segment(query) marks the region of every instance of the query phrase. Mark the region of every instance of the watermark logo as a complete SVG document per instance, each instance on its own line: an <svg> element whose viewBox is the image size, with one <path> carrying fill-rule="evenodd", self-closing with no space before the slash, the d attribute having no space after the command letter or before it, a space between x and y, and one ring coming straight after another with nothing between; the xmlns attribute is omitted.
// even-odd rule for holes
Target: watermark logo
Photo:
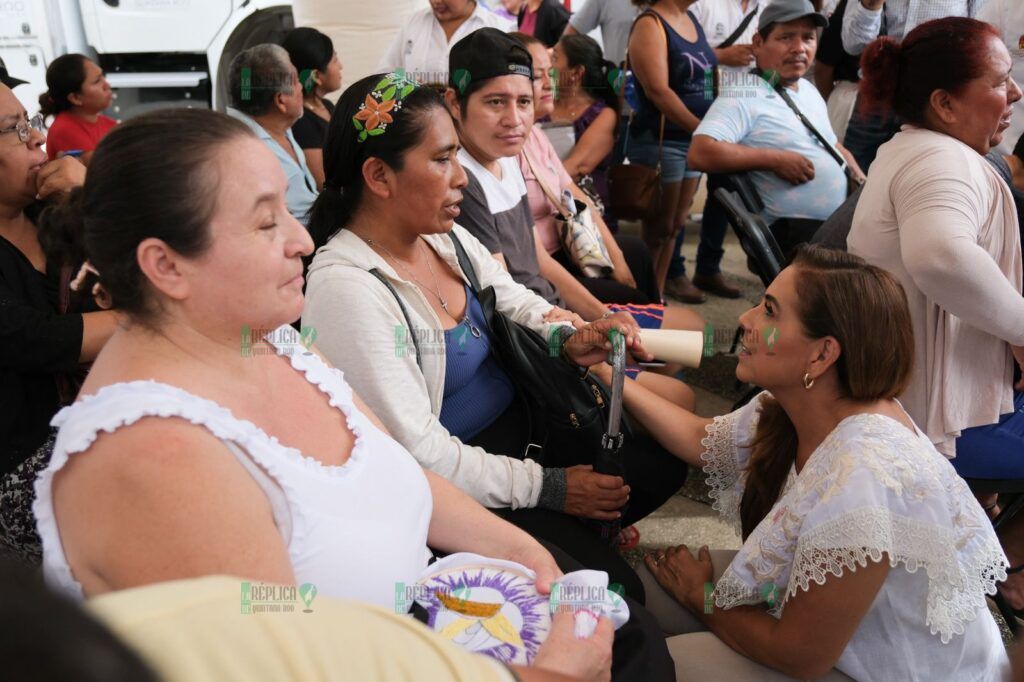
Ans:
<svg viewBox="0 0 1024 682"><path fill-rule="evenodd" d="M242 67L240 74L240 97L241 101L248 101L252 99L252 81L251 68L247 67Z"/></svg>
<svg viewBox="0 0 1024 682"><path fill-rule="evenodd" d="M251 615L261 613L295 613L297 605L304 604L305 608L300 610L305 613L313 613L311 605L317 593L315 585L311 583L304 583L298 587L294 586L257 583L241 581L240 609L241 615Z"/></svg>
<svg viewBox="0 0 1024 682"><path fill-rule="evenodd" d="M618 610L622 605L625 593L624 587L618 583L613 583L606 587L599 585L581 585L557 583L552 588L549 597L549 608L552 614L567 611L575 613L582 612L599 613L603 611L605 606L610 606L612 610Z"/></svg>
<svg viewBox="0 0 1024 682"><path fill-rule="evenodd" d="M624 91L626 80L626 73L624 70L617 68L608 69L607 78L609 84L617 95L621 96Z"/></svg>
<svg viewBox="0 0 1024 682"><path fill-rule="evenodd" d="M717 75L717 89L715 85L715 75L711 72L705 73L704 82L704 97L709 100L719 97L730 98L753 98L764 95L768 98L776 97L775 92L781 81L779 72L772 70L766 70L760 73L740 72L720 70Z"/></svg>
<svg viewBox="0 0 1024 682"><path fill-rule="evenodd" d="M312 93L314 90L317 84L315 76L315 70L311 69L303 69L299 74L299 80L305 93Z"/></svg>
<svg viewBox="0 0 1024 682"><path fill-rule="evenodd" d="M453 81L460 94L464 94L472 81L471 73L465 69L457 69L454 74Z"/></svg>
<svg viewBox="0 0 1024 682"><path fill-rule="evenodd" d="M302 326L298 331L289 326L272 329L268 328L255 328L244 324L241 329L240 340L240 352L242 357L253 357L259 355L274 355L278 354L291 356L300 352L307 355L312 355L311 347L317 336L317 328L310 326Z"/></svg>
<svg viewBox="0 0 1024 682"><path fill-rule="evenodd" d="M767 350L767 355L773 355L775 354L773 350L778 338L779 332L777 328L773 326L764 327L763 336Z"/></svg>
<svg viewBox="0 0 1024 682"><path fill-rule="evenodd" d="M740 597L740 603L763 603L770 609L774 608L778 602L779 591L778 586L772 582L761 585L759 589L753 588L746 589L747 594ZM714 596L715 584L707 581L704 585L704 597L703 610L705 614L713 614L716 605Z"/></svg>

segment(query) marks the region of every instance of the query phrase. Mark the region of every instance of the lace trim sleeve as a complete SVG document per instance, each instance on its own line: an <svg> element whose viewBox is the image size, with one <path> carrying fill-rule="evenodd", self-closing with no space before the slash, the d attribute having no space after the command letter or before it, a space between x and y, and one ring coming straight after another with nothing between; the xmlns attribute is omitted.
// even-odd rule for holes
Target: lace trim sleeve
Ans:
<svg viewBox="0 0 1024 682"><path fill-rule="evenodd" d="M713 422L705 427L706 435L701 442L704 451L701 455L701 459L705 464L702 471L707 475L706 482L712 502L712 508L719 513L723 520L735 527L738 533L741 526L739 514L745 476L738 459L737 434L739 419L739 411L727 415L714 418Z"/></svg>
<svg viewBox="0 0 1024 682"><path fill-rule="evenodd" d="M799 590L807 591L812 583L823 584L829 576L841 578L847 570L855 571L869 562L880 562L886 554L891 567L895 568L901 564L912 574L923 567L928 579L926 623L933 635L938 634L944 644L964 633L966 624L974 620L981 609L985 609L985 594L996 594L996 583L1006 579L1006 559L998 542L983 534L973 535L966 545L949 528L898 515L885 508L873 507L849 512L802 534L799 539L785 599L777 607L780 616L785 601Z"/></svg>

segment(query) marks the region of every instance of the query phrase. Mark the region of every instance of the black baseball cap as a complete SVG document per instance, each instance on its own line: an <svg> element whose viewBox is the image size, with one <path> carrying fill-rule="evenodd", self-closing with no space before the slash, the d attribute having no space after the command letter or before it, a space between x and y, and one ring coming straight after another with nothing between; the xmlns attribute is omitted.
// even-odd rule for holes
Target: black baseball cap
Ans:
<svg viewBox="0 0 1024 682"><path fill-rule="evenodd" d="M531 55L520 43L506 33L494 28L481 28L471 33L452 46L449 55L449 85L463 93L470 83L508 75L520 75L533 80L533 67Z"/></svg>
<svg viewBox="0 0 1024 682"><path fill-rule="evenodd" d="M0 58L0 82L9 88L13 88L19 85L25 84L28 82L13 77L9 75L5 64L2 58Z"/></svg>
<svg viewBox="0 0 1024 682"><path fill-rule="evenodd" d="M772 0L762 11L758 23L758 30L762 31L771 24L791 22L804 17L809 17L818 27L827 27L829 23L827 18L822 14L816 11L810 0Z"/></svg>

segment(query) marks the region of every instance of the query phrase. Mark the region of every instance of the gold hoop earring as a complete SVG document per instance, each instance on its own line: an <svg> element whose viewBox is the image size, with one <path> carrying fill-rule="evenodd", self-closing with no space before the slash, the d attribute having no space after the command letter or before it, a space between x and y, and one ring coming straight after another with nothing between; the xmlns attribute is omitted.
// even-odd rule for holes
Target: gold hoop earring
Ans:
<svg viewBox="0 0 1024 682"><path fill-rule="evenodd" d="M810 389L814 384L814 379L811 379L809 373L805 373L803 377L803 382L805 389Z"/></svg>

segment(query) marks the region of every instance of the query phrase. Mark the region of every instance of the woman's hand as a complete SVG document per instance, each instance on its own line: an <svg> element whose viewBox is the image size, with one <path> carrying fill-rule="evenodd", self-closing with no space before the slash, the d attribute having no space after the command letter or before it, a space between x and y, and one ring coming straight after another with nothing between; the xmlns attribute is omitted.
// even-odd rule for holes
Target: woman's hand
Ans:
<svg viewBox="0 0 1024 682"><path fill-rule="evenodd" d="M46 163L40 168L36 176L37 194L36 198L41 200L61 192L67 191L83 185L86 177L86 168L79 160L73 157L64 156Z"/></svg>
<svg viewBox="0 0 1024 682"><path fill-rule="evenodd" d="M567 675L590 682L605 682L611 679L612 646L614 631L610 618L604 617L599 619L596 630L592 636L586 639L576 639L574 632L575 617L571 610L562 610L553 614L551 629L545 642L540 648L534 661L535 667Z"/></svg>
<svg viewBox="0 0 1024 682"><path fill-rule="evenodd" d="M617 282L631 288L636 289L637 285L634 277L624 259L621 257L618 259L613 259L613 264L614 268L612 274L612 279Z"/></svg>
<svg viewBox="0 0 1024 682"><path fill-rule="evenodd" d="M621 312L587 324L566 341L565 348L566 355L574 362L582 366L587 367L608 360L608 354L612 347L609 337L611 331L616 330L624 336L626 344L626 350L639 360L644 361L652 360L653 356L643 348L640 337L640 328L632 316L627 313Z"/></svg>
<svg viewBox="0 0 1024 682"><path fill-rule="evenodd" d="M579 315L575 313L557 306L554 306L543 316L542 320L547 323L551 323L563 321L567 321L571 323L574 328L578 330L586 326L586 322Z"/></svg>
<svg viewBox="0 0 1024 682"><path fill-rule="evenodd" d="M592 465L577 465L566 469L566 498L563 511L570 515L600 520L614 520L621 516L620 509L627 503L630 490L621 477L594 472Z"/></svg>
<svg viewBox="0 0 1024 682"><path fill-rule="evenodd" d="M552 583L564 575L560 569L551 554L538 542L529 536L524 543L502 558L522 564L533 571L536 576L535 585L539 593L543 595L550 594Z"/></svg>
<svg viewBox="0 0 1024 682"><path fill-rule="evenodd" d="M707 546L701 547L695 560L687 546L683 544L676 547L649 553L644 556L645 563L657 582L681 604L695 614L703 613L705 594L705 585L712 582L713 574L713 567Z"/></svg>

